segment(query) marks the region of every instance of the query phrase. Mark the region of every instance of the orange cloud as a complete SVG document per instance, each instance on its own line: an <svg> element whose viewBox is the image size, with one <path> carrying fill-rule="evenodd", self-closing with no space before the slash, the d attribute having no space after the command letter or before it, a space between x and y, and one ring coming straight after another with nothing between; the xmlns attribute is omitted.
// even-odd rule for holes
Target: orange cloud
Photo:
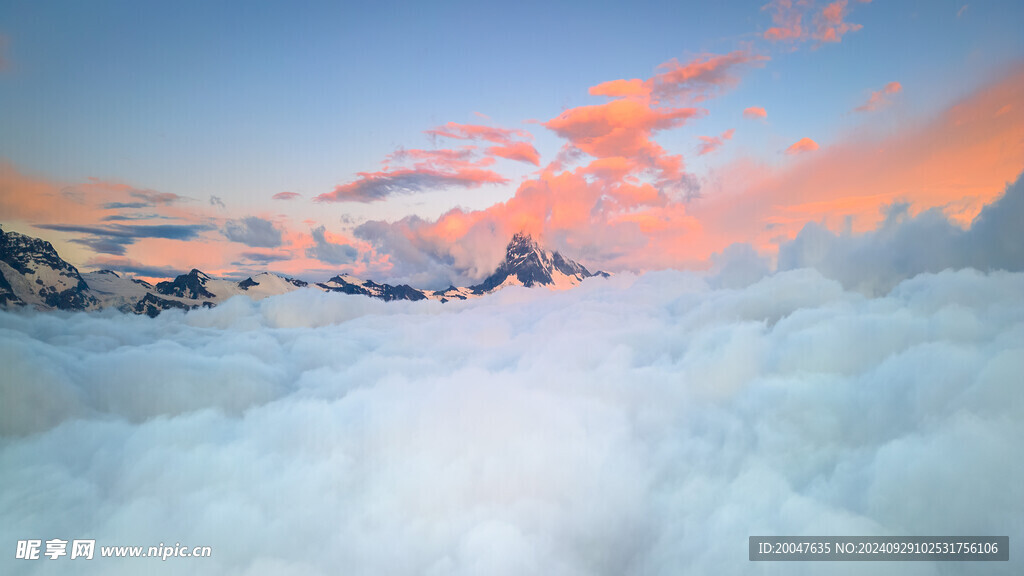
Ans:
<svg viewBox="0 0 1024 576"><path fill-rule="evenodd" d="M491 156L529 163L539 166L540 162L539 152L528 142L516 139L532 140L532 135L522 130L513 130L489 126L461 124L453 122L449 122L444 125L424 132L430 136L467 140L484 140L498 145L485 148L485 153Z"/></svg>
<svg viewBox="0 0 1024 576"><path fill-rule="evenodd" d="M735 131L734 129L730 129L717 137L703 136L699 136L701 143L698 149L698 155L706 155L716 150L726 141L732 138Z"/></svg>
<svg viewBox="0 0 1024 576"><path fill-rule="evenodd" d="M818 150L819 146L814 140L804 137L786 149L786 153L791 155Z"/></svg>
<svg viewBox="0 0 1024 576"><path fill-rule="evenodd" d="M419 149L400 149L386 158L381 171L357 173L357 180L335 187L333 191L314 197L314 202L360 202L365 203L379 201L395 194L405 194L422 192L426 190L454 187L474 188L486 184L503 184L509 181L497 173L486 168L494 163L492 156L474 160L475 148L471 146L460 149L423 150ZM391 163L404 163L412 161L412 167L391 168ZM512 149L504 151L514 155L517 151Z"/></svg>
<svg viewBox="0 0 1024 576"><path fill-rule="evenodd" d="M763 35L765 39L773 41L798 40L804 36L802 21L803 15L800 9L794 7L791 0L775 0L764 6L761 10L770 10L772 14L772 20L775 25L767 30Z"/></svg>
<svg viewBox="0 0 1024 576"><path fill-rule="evenodd" d="M522 162L530 163L536 166L540 166L540 156L536 149L528 143L524 142L516 142L505 145L488 147L485 152L490 155Z"/></svg>
<svg viewBox="0 0 1024 576"><path fill-rule="evenodd" d="M821 43L839 43L845 34L862 29L862 25L846 22L844 18L848 15L847 0L839 0L829 3L819 12L815 13L813 2L802 0L795 2L791 0L774 0L761 9L771 11L773 25L762 34L766 40L777 41L801 42L814 39ZM808 18L811 22L811 27L804 26Z"/></svg>
<svg viewBox="0 0 1024 576"><path fill-rule="evenodd" d="M275 200L291 200L302 197L300 193L285 191L274 194L271 198Z"/></svg>
<svg viewBox="0 0 1024 576"><path fill-rule="evenodd" d="M822 42L840 42L843 35L849 32L860 30L862 25L849 23L843 20L847 14L847 0L838 0L826 6L816 20L816 30L814 38Z"/></svg>
<svg viewBox="0 0 1024 576"><path fill-rule="evenodd" d="M866 103L856 108L855 111L865 112L875 110L888 103L887 96L898 93L902 91L902 85L898 82L889 82L882 90L874 91Z"/></svg>
<svg viewBox="0 0 1024 576"><path fill-rule="evenodd" d="M616 98L631 96L643 96L649 94L649 88L643 80L637 79L626 80L620 79L602 83L589 89L590 94L596 96L606 96Z"/></svg>
<svg viewBox="0 0 1024 576"><path fill-rule="evenodd" d="M792 238L806 222L814 221L839 230L848 218L855 233L873 229L883 220L882 207L897 201L909 203L914 213L931 208L941 208L954 221L967 226L985 204L993 202L1024 169L1024 109L1012 107L1000 117L996 114L1011 103L1024 101L1024 67L1018 67L999 81L979 89L927 122L881 139L860 138L837 141L803 161L776 173L748 162L735 162L726 173L717 191L690 205L690 211L716 239L708 238L709 246L724 246L736 241L748 241L769 251L774 237Z"/></svg>
<svg viewBox="0 0 1024 576"><path fill-rule="evenodd" d="M748 118L766 118L767 116L766 110L762 107L748 107L743 111L743 115Z"/></svg>

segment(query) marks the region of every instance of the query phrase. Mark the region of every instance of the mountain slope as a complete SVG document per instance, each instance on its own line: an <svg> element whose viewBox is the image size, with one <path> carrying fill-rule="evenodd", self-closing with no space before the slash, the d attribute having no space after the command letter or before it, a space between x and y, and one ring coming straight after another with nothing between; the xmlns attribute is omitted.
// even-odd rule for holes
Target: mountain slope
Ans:
<svg viewBox="0 0 1024 576"><path fill-rule="evenodd" d="M4 232L0 229L0 301L5 305L16 304L33 305L52 309L71 310L85 310L94 308L99 304L90 293L88 286L75 267L61 259L50 243L14 232Z"/></svg>

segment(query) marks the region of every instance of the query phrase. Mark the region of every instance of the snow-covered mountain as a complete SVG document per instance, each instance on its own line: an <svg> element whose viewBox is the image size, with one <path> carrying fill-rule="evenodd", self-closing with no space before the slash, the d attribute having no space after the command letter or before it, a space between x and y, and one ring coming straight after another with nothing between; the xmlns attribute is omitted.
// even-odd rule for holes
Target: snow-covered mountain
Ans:
<svg viewBox="0 0 1024 576"><path fill-rule="evenodd" d="M61 259L50 243L39 239L0 229L0 306L27 305L50 309L83 310L96 308L98 304L89 291L88 286L75 267Z"/></svg>
<svg viewBox="0 0 1024 576"><path fill-rule="evenodd" d="M194 268L189 273L180 275L171 281L159 282L154 286L141 280L124 277L110 270L105 270L83 274L84 280L103 307L116 307L127 312L156 316L164 309L190 309L202 306L212 306L235 296L244 295L256 300L272 295L281 294L307 286L306 282L266 272L249 277L240 282L214 278Z"/></svg>
<svg viewBox="0 0 1024 576"><path fill-rule="evenodd" d="M516 233L506 248L506 257L495 272L481 283L470 288L475 295L491 292L502 287L515 285L527 287L544 286L560 289L568 288L577 285L588 277L594 276L583 265L565 258L558 252L551 253L539 246L530 235ZM598 272L597 275L608 276L603 272Z"/></svg>
<svg viewBox="0 0 1024 576"><path fill-rule="evenodd" d="M528 235L516 234L508 245L505 258L493 274L477 285L466 287L450 287L443 290L420 290L407 285L382 284L345 275L337 275L326 282L310 285L303 281L266 272L249 277L240 282L213 277L197 269L155 285L107 269L80 274L75 267L61 259L50 243L20 234L0 231L0 307L31 306L41 309L86 310L114 307L126 312L154 317L164 310L213 306L232 297L243 295L255 300L307 287L333 292L373 297L387 301L400 300L436 300L442 302L480 297L507 286L569 288L592 276L608 276L603 271L592 275L584 266L542 248Z"/></svg>
<svg viewBox="0 0 1024 576"><path fill-rule="evenodd" d="M415 289L407 285L394 286L348 276L335 276L325 283L315 285L323 290L365 295L386 300L417 300L430 299L445 302L453 300L464 300L488 294L508 286L521 286L528 287L541 286L557 289L571 288L591 276L608 276L606 272L591 273L582 265L566 258L557 252L552 253L542 248L529 234L515 234L506 249L506 256L495 272L479 284L468 287L454 287L435 291Z"/></svg>

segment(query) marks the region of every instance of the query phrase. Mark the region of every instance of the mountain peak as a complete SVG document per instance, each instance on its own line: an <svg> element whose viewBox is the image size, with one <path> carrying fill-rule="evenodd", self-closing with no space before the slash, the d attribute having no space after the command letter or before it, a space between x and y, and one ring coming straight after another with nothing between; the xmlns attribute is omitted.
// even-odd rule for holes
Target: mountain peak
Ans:
<svg viewBox="0 0 1024 576"><path fill-rule="evenodd" d="M513 236L506 248L506 261L512 260L516 256L527 255L532 252L540 252L542 249L529 233L517 232Z"/></svg>
<svg viewBox="0 0 1024 576"><path fill-rule="evenodd" d="M528 233L520 232L514 234L506 249L506 257L497 270L480 284L470 288L477 294L490 291L498 287L511 284L531 287L535 285L564 287L575 285L591 275L582 265L563 257L557 252L552 253L543 248Z"/></svg>

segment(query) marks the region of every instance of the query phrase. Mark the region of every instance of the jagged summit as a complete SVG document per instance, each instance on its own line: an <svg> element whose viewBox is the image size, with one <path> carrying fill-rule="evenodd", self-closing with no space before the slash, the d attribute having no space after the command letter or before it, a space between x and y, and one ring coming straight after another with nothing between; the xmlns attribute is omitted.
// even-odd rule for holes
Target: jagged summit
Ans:
<svg viewBox="0 0 1024 576"><path fill-rule="evenodd" d="M198 269L193 269L187 274L179 275L172 281L166 281L157 283L155 290L160 294L182 298L196 299L205 298L214 298L215 295L206 289L206 285L212 278Z"/></svg>
<svg viewBox="0 0 1024 576"><path fill-rule="evenodd" d="M584 266L566 258L557 252L551 253L544 249L528 234L516 233L507 246L505 259L494 273L478 285L471 287L474 293L488 292L502 286L517 285L532 287L536 285L558 287L567 287L575 285L592 275Z"/></svg>

